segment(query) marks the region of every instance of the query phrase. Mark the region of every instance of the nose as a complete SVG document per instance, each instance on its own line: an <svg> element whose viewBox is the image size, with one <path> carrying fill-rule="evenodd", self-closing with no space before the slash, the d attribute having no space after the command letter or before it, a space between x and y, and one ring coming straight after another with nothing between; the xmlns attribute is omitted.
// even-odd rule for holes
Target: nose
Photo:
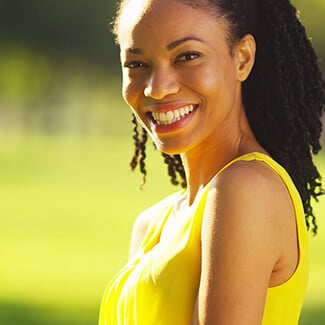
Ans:
<svg viewBox="0 0 325 325"><path fill-rule="evenodd" d="M167 69L162 68L158 68L153 70L149 78L144 91L144 95L153 99L158 100L164 99L167 95L176 94L179 90L179 84L176 77L175 73Z"/></svg>

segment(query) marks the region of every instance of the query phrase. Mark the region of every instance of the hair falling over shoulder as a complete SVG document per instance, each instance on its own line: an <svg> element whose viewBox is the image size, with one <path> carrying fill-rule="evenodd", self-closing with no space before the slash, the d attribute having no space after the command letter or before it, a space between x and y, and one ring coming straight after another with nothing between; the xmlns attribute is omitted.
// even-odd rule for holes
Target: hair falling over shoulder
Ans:
<svg viewBox="0 0 325 325"><path fill-rule="evenodd" d="M245 35L249 33L255 37L257 48L255 64L252 72L247 80L242 84L243 102L250 125L258 141L271 156L286 169L292 178L301 196L304 208L307 228L317 234L317 224L311 203L311 199L317 200L319 195L323 194L321 183L321 177L313 161L313 156L321 150L320 139L322 128L321 118L325 105L325 84L318 63L318 59L295 7L287 0L207 0L203 1L189 0L179 0L190 6L212 10L225 18L229 24L229 49ZM138 132L138 126L135 118L133 118L135 151L131 164L133 170L139 165L141 173L146 177L145 156L145 144L147 140L146 130L142 128ZM163 154L165 162L168 166L168 173L173 184L186 187L185 173L179 155L171 156ZM118 24L120 12L115 22L115 31Z"/></svg>
<svg viewBox="0 0 325 325"><path fill-rule="evenodd" d="M322 130L321 118L325 104L325 86L318 64L317 57L295 8L287 0L275 1L266 0L259 1L258 20L258 27L255 34L258 49L254 70L250 77L243 85L243 100L247 115L254 133L258 141L271 155L277 161L288 171L300 193L304 206L307 228L311 228L315 235L317 231L316 219L311 204L311 198L316 200L323 193L320 174L313 162L312 156L320 151L320 138Z"/></svg>

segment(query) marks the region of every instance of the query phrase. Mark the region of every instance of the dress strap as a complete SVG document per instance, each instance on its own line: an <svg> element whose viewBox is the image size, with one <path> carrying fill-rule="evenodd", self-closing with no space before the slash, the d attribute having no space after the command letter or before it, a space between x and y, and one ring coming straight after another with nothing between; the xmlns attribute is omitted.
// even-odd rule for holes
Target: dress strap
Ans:
<svg viewBox="0 0 325 325"><path fill-rule="evenodd" d="M248 154L238 158L241 160L258 160L263 162L266 164L276 172L282 180L286 187L288 191L292 201L294 208L296 217L297 229L298 236L299 242L300 255L304 256L308 253L301 248L304 247L308 247L308 235L306 227L305 219L305 215L301 197L292 179L286 170L282 166L269 156L265 154L254 152L255 153Z"/></svg>

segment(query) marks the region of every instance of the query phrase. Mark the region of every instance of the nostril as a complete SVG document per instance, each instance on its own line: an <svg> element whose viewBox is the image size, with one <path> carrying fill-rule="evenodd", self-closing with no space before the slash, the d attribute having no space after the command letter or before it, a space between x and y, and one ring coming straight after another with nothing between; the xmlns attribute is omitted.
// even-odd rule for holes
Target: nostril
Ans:
<svg viewBox="0 0 325 325"><path fill-rule="evenodd" d="M173 81L174 82L170 82L156 83L155 85L151 84L145 87L144 90L144 96L149 98L149 97L156 100L161 100L170 95L178 93L179 89L178 83Z"/></svg>

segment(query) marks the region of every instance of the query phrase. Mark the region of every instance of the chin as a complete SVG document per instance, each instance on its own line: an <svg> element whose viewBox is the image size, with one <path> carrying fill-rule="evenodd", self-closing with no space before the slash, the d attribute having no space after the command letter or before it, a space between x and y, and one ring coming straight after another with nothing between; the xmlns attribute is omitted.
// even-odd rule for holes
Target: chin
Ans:
<svg viewBox="0 0 325 325"><path fill-rule="evenodd" d="M188 150L183 147L168 146L164 145L158 145L156 144L157 149L163 153L170 155L179 155L186 152Z"/></svg>

